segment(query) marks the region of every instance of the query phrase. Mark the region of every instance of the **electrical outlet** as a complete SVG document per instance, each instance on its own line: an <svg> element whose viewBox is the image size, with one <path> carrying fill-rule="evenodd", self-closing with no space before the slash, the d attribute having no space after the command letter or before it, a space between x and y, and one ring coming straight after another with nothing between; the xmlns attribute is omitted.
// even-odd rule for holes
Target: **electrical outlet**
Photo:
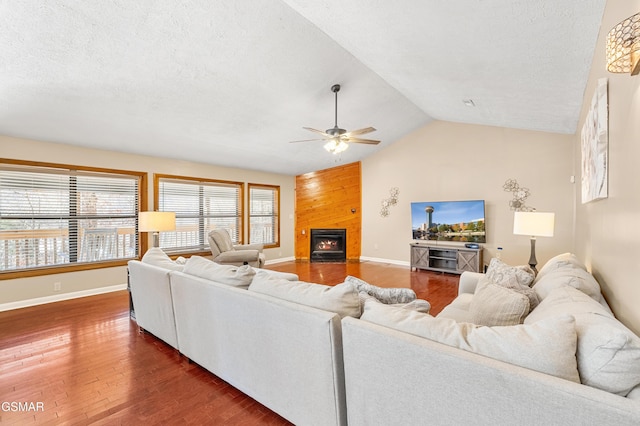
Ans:
<svg viewBox="0 0 640 426"><path fill-rule="evenodd" d="M54 282L54 291L61 291L61 282Z"/></svg>

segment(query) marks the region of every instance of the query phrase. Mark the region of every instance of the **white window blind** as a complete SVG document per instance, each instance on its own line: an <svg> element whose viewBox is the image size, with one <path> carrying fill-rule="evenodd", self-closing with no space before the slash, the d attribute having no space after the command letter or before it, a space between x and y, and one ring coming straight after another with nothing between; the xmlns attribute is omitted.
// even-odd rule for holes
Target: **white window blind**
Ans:
<svg viewBox="0 0 640 426"><path fill-rule="evenodd" d="M242 183L160 177L157 181L157 202L159 211L170 211L176 213L176 232L160 232L160 247L169 253L209 251L208 234L211 230L218 228L226 229L231 236L234 243L242 242Z"/></svg>
<svg viewBox="0 0 640 426"><path fill-rule="evenodd" d="M136 227L139 202L139 176L51 167L30 166L13 164L0 164L0 271L19 271L28 269L136 258L138 249Z"/></svg>
<svg viewBox="0 0 640 426"><path fill-rule="evenodd" d="M269 247L279 246L279 186L274 186L249 184L249 201L250 205L249 222L249 227L250 243L261 243Z"/></svg>

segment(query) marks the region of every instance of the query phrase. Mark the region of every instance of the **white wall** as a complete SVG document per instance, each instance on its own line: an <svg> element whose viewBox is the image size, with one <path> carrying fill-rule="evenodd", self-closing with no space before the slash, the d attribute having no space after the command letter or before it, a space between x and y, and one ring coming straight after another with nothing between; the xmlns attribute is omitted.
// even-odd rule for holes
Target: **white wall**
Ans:
<svg viewBox="0 0 640 426"><path fill-rule="evenodd" d="M574 144L574 168L578 177L581 169L580 134L598 79L608 78L609 128L609 197L583 205L579 190L576 195L576 252L592 271L602 286L605 296L618 318L637 333L640 333L640 234L639 227L640 223L640 77L626 74L613 74L606 71L605 47L607 32L618 23L630 16L640 12L640 0L609 0L606 7L584 98L581 118Z"/></svg>
<svg viewBox="0 0 640 426"><path fill-rule="evenodd" d="M557 253L572 251L573 200L574 184L570 183L573 157L573 136L444 122L432 122L362 162L363 186L363 257L394 260L400 263L408 263L410 258L411 227L410 202L485 199L487 242L484 246L485 264L489 261L498 246L503 247L502 259L513 264L527 264L531 247L529 237L513 235L513 212L508 205L513 195L503 190L504 182L511 177L532 192L526 203L540 211L552 211L556 213L555 237L538 239L536 249L537 258L540 265ZM390 208L390 215L384 218L379 215L382 200L388 197L391 187L399 187L399 205Z"/></svg>
<svg viewBox="0 0 640 426"><path fill-rule="evenodd" d="M148 172L148 209L153 210L153 173L168 174L264 184L279 185L281 190L281 247L265 250L267 261L284 258L294 258L294 235L294 193L295 177L241 169L220 167L212 165L84 148L69 145L41 142L0 136L0 157L4 158L139 171ZM94 270L48 275L27 278L0 280L0 305L31 299L53 297L61 298L67 293L96 291L101 288L126 283L126 266ZM53 282L61 282L63 292L53 292Z"/></svg>

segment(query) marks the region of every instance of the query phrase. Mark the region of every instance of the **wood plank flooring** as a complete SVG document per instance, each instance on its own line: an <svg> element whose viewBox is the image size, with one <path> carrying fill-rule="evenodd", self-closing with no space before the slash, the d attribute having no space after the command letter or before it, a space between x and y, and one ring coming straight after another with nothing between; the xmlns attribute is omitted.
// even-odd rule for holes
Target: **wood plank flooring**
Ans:
<svg viewBox="0 0 640 426"><path fill-rule="evenodd" d="M9 425L39 424L108 425L200 424L217 425L276 425L289 424L286 420L199 366L189 361L172 348L148 333L140 333L136 324L129 319L127 291L112 293L4 312L0 312L0 422ZM302 280L333 285L342 282L346 275L353 275L378 286L414 288L419 298L431 301L433 314L437 314L457 293L458 276L424 271L414 272L407 267L370 262L354 263L307 263L288 262L268 266L269 269L297 273ZM12 411L17 406L10 403L33 403L31 411Z"/></svg>

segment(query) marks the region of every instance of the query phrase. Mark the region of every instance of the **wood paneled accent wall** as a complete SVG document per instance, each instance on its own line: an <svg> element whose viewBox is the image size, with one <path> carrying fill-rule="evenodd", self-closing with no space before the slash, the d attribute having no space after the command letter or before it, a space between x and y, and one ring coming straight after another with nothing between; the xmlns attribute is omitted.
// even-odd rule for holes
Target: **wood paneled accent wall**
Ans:
<svg viewBox="0 0 640 426"><path fill-rule="evenodd" d="M346 254L348 260L358 260L361 254L361 163L357 162L346 165L296 176L296 186L295 209L296 215L295 230L296 234L295 243L295 256L297 260L308 260L310 256L310 228L345 228L347 232L347 247Z"/></svg>

